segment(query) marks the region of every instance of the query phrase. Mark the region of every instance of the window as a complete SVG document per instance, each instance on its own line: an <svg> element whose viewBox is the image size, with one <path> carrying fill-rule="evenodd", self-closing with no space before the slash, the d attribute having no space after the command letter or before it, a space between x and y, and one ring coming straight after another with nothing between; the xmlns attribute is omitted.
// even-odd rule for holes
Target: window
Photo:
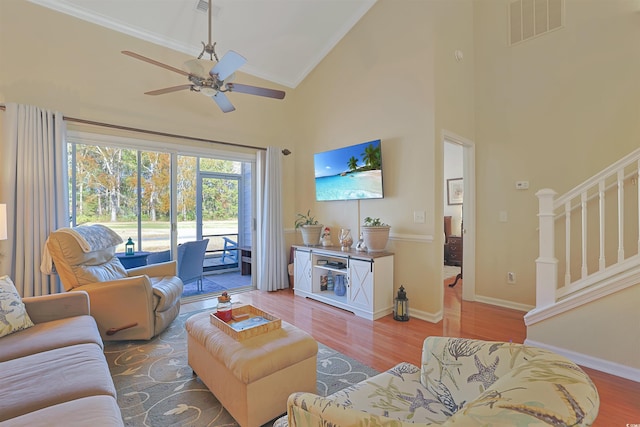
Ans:
<svg viewBox="0 0 640 427"><path fill-rule="evenodd" d="M130 237L134 242L136 251L156 252L172 248L172 218L176 224L176 244L209 237L208 258L225 256L225 241L230 246L229 240L237 246L252 246L252 208L253 156L203 153L178 153L170 143L151 143L159 149L149 149L150 142L125 138L70 132L68 136L69 144L69 158L70 226L85 224L102 224L116 231L125 243ZM237 253L227 254L236 264L223 266L237 268ZM172 179L172 165L175 165L175 180ZM124 252L124 243L115 250Z"/></svg>
<svg viewBox="0 0 640 427"><path fill-rule="evenodd" d="M71 225L92 224L104 224L118 233L126 243L129 237L136 243L135 250L140 251L156 251L169 249L171 240L170 226L171 212L171 154L167 152L146 151L117 147L77 143L69 145L70 160L69 164ZM116 250L124 251L124 244Z"/></svg>

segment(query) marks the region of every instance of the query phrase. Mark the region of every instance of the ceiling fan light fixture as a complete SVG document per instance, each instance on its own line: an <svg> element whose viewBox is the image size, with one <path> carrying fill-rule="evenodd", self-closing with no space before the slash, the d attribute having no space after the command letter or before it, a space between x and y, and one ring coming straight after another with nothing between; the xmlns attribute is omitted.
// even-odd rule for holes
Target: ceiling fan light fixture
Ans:
<svg viewBox="0 0 640 427"><path fill-rule="evenodd" d="M206 59L190 59L192 60L185 61L183 65L183 70L191 74L201 78L205 79L209 77L209 72L216 64L217 62Z"/></svg>
<svg viewBox="0 0 640 427"><path fill-rule="evenodd" d="M204 86L200 88L199 92L207 96L215 96L218 91L215 89L211 87L208 87Z"/></svg>

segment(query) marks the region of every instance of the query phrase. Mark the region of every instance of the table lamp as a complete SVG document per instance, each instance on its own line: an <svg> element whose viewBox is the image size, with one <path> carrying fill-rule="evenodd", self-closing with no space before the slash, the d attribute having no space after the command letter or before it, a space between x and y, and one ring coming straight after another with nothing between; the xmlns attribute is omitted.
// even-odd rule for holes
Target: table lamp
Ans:
<svg viewBox="0 0 640 427"><path fill-rule="evenodd" d="M6 240L7 238L7 231L6 208L6 204L0 204L0 240ZM0 265L4 255L1 251L0 253Z"/></svg>
<svg viewBox="0 0 640 427"><path fill-rule="evenodd" d="M7 238L7 230L6 209L6 204L0 204L0 240L6 240Z"/></svg>

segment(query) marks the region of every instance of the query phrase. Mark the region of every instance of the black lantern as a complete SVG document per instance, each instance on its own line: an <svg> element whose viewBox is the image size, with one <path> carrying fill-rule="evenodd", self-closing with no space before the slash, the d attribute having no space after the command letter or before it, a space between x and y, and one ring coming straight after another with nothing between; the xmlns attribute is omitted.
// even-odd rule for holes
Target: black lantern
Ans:
<svg viewBox="0 0 640 427"><path fill-rule="evenodd" d="M400 321L409 321L408 306L408 300L406 296L406 293L402 285L398 291L397 297L394 300L394 312L393 316L395 320Z"/></svg>
<svg viewBox="0 0 640 427"><path fill-rule="evenodd" d="M128 255L134 255L134 243L132 240L132 238L129 238L125 245L125 254Z"/></svg>

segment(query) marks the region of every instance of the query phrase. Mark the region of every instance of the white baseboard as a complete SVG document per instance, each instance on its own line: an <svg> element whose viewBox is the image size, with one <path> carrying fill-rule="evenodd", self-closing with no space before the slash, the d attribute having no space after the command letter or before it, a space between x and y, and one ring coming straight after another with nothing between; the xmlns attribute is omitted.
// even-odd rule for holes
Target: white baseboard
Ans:
<svg viewBox="0 0 640 427"><path fill-rule="evenodd" d="M640 369L623 365L570 350L539 342L532 340L526 339L524 344L546 349L561 355L571 360L579 365L623 378L633 380L631 381L640 382Z"/></svg>
<svg viewBox="0 0 640 427"><path fill-rule="evenodd" d="M436 313L431 313L417 310L410 308L409 311L410 318L414 318L426 321L433 323L439 323L443 318L443 312L442 310Z"/></svg>
<svg viewBox="0 0 640 427"><path fill-rule="evenodd" d="M525 312L532 310L535 306L517 303L510 301L489 297L482 296L475 294L475 302L479 302L493 305Z"/></svg>

